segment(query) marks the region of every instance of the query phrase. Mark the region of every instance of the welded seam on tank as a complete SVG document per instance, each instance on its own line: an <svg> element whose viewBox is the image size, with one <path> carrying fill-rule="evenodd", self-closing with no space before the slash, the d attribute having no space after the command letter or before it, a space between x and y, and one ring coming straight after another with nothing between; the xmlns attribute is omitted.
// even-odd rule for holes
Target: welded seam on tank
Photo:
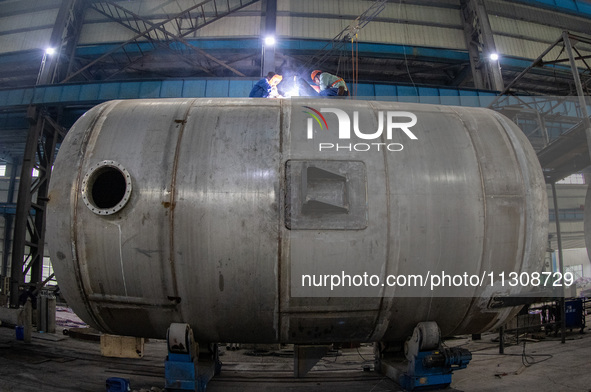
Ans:
<svg viewBox="0 0 591 392"><path fill-rule="evenodd" d="M95 314L92 307L90 305L89 296L84 288L83 278L81 272L79 264L79 258L77 250L78 237L76 228L78 227L78 216L77 212L78 208L80 191L80 184L82 176L82 163L86 157L87 149L90 138L94 131L97 123L102 117L107 108L114 106L114 104L121 101L114 101L101 107L98 114L94 117L92 122L86 130L79 150L78 173L75 181L76 189L74 193L74 199L72 204L73 212L73 216L71 229L72 241L72 255L76 258L76 262L73 263L74 269L78 279L76 281L80 293L83 298L83 302L89 314L97 325L101 326L105 330L110 330Z"/></svg>
<svg viewBox="0 0 591 392"><path fill-rule="evenodd" d="M472 150L475 154L475 158L477 163L481 181L482 199L484 216L483 223L483 235L482 250L480 260L480 269L482 269L482 265L484 261L486 252L486 241L483 239L487 238L487 209L486 192L481 162L478 156L478 152L476 144L474 141L469 125L463 118L461 114L453 107L449 107L450 110L455 113L458 118L463 125L468 136L472 146ZM451 334L460 327L463 321L467 319L471 309L476 305L477 297L473 296L470 303L467 307L464 316L459 320L461 320L450 333Z"/></svg>
<svg viewBox="0 0 591 392"><path fill-rule="evenodd" d="M523 266L525 259L525 255L527 248L527 241L528 207L529 203L526 192L525 182L526 178L529 185L530 181L529 176L527 176L527 166L520 158L519 154L517 154L517 146L521 147L521 144L514 140L515 136L512 129L497 112L492 111L495 119L504 132L512 148L515 160L519 163L519 172L521 176L523 187L523 192L522 196L525 204L523 216L524 222L523 229L523 244L520 261L521 260L520 270L523 270ZM498 310L498 317L492 321L487 325L486 329L498 328L500 320L506 320L514 310L513 308L505 308ZM525 151L521 148L520 150L525 156ZM514 314L517 313L516 309Z"/></svg>
<svg viewBox="0 0 591 392"><path fill-rule="evenodd" d="M189 114L197 99L193 99L188 105L181 122L175 149L171 178L170 202L169 223L169 244L170 248L169 253L169 262L171 270L171 274L174 296L174 297L178 298L178 287L175 263L174 230L174 222L176 202L175 203L177 190L176 187L177 172L179 163L179 159L182 143L184 131ZM178 306L178 310L182 315L182 307Z"/></svg>
<svg viewBox="0 0 591 392"><path fill-rule="evenodd" d="M511 145L514 158L519 163L519 172L521 176L522 192L522 197L524 201L523 222L522 239L523 243L520 260L521 260L520 270L523 270L524 264L526 262L525 257L528 246L527 228L529 223L528 220L528 211L530 208L525 184L531 184L531 180L527 172L527 163L522 160L528 158L523 158L526 154L525 150L521 148L519 150L522 154L518 154L518 147L522 147L520 143L515 140L515 136L511 128L498 113L494 112L494 117L497 122L504 132ZM528 244L531 248L531 243Z"/></svg>
<svg viewBox="0 0 591 392"><path fill-rule="evenodd" d="M383 160L382 163L384 167L386 200L386 215L387 219L386 226L387 224L386 235L386 255L384 275L388 273L389 260L390 254L391 219L390 190L390 186L387 155L385 149L382 149ZM385 287L381 294L378 310L374 324L373 329L370 334L370 339L374 337L382 316L385 299ZM377 116L376 111L377 110L370 101L369 104L373 110L374 116ZM380 137L382 143L386 144L384 133L382 133ZM389 309L391 309L393 300L390 297L388 301L389 305ZM379 337L382 338L383 334Z"/></svg>
<svg viewBox="0 0 591 392"><path fill-rule="evenodd" d="M277 232L277 240L278 248L276 269L277 267L276 290L277 294L276 301L276 305L277 311L275 312L276 318L274 321L277 341L279 341L281 337L281 288L282 284L281 280L282 274L281 275L282 246L283 236L282 236L285 218L285 199L284 190L286 186L285 171L285 165L283 162L283 147L284 117L284 100L279 100L279 143L278 148L279 152L278 163L279 183L278 192L276 192L278 213ZM291 108L291 104L287 107Z"/></svg>
<svg viewBox="0 0 591 392"><path fill-rule="evenodd" d="M118 224L115 225L118 227L119 237L119 250L120 260L121 272L123 283L124 288L125 296L128 297L128 293L124 271L123 259L122 250L122 235L121 226Z"/></svg>

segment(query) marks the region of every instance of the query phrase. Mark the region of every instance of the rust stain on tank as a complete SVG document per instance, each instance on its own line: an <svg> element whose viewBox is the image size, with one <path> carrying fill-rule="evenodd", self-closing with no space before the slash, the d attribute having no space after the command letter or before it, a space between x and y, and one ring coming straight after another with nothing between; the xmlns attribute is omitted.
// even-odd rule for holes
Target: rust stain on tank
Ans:
<svg viewBox="0 0 591 392"><path fill-rule="evenodd" d="M164 207L165 208L170 208L171 210L175 210L174 209L176 205L176 203L166 202L168 201L163 201L162 204Z"/></svg>

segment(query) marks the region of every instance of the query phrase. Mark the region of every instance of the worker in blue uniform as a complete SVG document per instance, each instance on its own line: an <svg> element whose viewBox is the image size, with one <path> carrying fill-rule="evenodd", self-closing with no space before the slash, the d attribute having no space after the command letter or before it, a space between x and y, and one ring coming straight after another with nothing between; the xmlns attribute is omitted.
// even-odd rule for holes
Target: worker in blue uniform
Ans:
<svg viewBox="0 0 591 392"><path fill-rule="evenodd" d="M280 96L277 90L277 85L282 81L282 76L273 72L269 72L266 77L258 81L253 87L248 97L269 98L275 98Z"/></svg>
<svg viewBox="0 0 591 392"><path fill-rule="evenodd" d="M349 92L345 82L341 77L325 72L318 70L314 70L311 74L311 79L318 85L319 89L319 96L339 96L344 97L349 96Z"/></svg>

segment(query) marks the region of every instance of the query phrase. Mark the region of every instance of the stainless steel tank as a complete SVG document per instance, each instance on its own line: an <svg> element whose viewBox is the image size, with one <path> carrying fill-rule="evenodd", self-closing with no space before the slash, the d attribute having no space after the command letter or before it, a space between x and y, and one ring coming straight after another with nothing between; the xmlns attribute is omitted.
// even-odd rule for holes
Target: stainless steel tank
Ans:
<svg viewBox="0 0 591 392"><path fill-rule="evenodd" d="M163 338L170 322L189 322L198 341L321 343L339 341L394 341L404 339L419 321L437 321L444 335L481 332L500 325L515 309L489 309L490 297L500 292L518 294L522 288L499 288L498 279L455 295L453 290L434 291L404 287L339 288L301 287L301 273L374 273L382 278L419 272L480 274L541 271L547 233L547 203L543 176L534 152L522 132L504 116L485 109L404 103L337 100L208 99L115 100L97 106L82 116L69 132L60 149L51 179L47 236L56 277L69 304L83 320L108 333Z"/></svg>
<svg viewBox="0 0 591 392"><path fill-rule="evenodd" d="M584 228L585 242L588 256L591 260L591 205L591 186L589 186L586 193L585 204L586 207L584 211Z"/></svg>

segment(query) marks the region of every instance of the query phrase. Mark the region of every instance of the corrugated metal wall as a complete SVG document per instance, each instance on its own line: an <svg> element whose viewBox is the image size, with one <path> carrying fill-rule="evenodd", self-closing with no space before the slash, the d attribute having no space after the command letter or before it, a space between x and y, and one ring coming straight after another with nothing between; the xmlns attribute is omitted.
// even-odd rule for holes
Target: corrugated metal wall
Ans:
<svg viewBox="0 0 591 392"><path fill-rule="evenodd" d="M389 2L376 20L367 25L358 35L361 42L384 43L465 50L459 0L445 0L421 5L416 5L399 2ZM564 26L552 26L554 12L521 3L514 3L498 0L487 0L485 4L495 12L488 13L498 50L502 55L530 59L534 59L551 43L559 37ZM277 19L277 36L299 39L331 39L373 3L368 0L278 0ZM20 51L43 50L47 43L60 6L60 0L45 0L40 3L34 0L0 1L0 54ZM261 3L258 2L202 28L186 38L251 38L260 36L261 16ZM123 42L133 37L135 33L95 11L88 10L79 43L85 45ZM121 2L126 8L156 23L196 4L195 0L160 1L155 0ZM526 20L514 19L510 15L525 15L528 11L535 12L540 23L534 23ZM581 24L589 25L589 19L568 14L568 18L575 18ZM579 44L578 48L586 54L591 53L591 47ZM169 25L170 31L178 31L179 26ZM189 20L184 20L181 28L188 26ZM579 34L586 33L575 29L570 31ZM558 56L558 50L549 56ZM233 5L238 0L229 0ZM591 34L591 27L585 32ZM505 14L500 17L497 12Z"/></svg>
<svg viewBox="0 0 591 392"><path fill-rule="evenodd" d="M466 46L463 32L459 0L438 2L431 5L418 5L390 2L374 21L367 25L359 34L359 40L363 42L389 43L406 45L465 50ZM309 39L331 39L371 5L371 1L347 0L326 0L322 1L310 0L279 0L277 32L279 36ZM529 59L535 59L552 43L559 37L564 27L552 27L553 12L547 10L542 16L541 21L546 23L536 23L489 14L490 21L498 51L503 55ZM532 10L541 11L535 7L521 4L512 4L506 1L488 1L496 9L504 9L506 13L517 16ZM579 49L586 51L591 51L590 47L580 44ZM548 55L557 57L561 49L557 49ZM584 31L570 28L572 32L584 35ZM581 22L588 23L588 19L580 17ZM583 67L583 63L578 64Z"/></svg>
<svg viewBox="0 0 591 392"><path fill-rule="evenodd" d="M230 15L201 28L194 33L186 36L185 38L217 38L256 37L260 36L261 12L261 6L259 2L234 12ZM111 20L91 8L87 13L79 42L81 45L102 43L123 42L134 37L135 33L129 29ZM198 2L189 0L168 2L152 0L145 0L141 2L132 1L122 4L125 8L148 20L153 23L159 23L172 17L184 10L193 6ZM180 29L190 27L190 21L186 18L179 27L173 21L164 25L167 31L178 33ZM213 3L205 4L204 11L209 15L214 15ZM230 0L230 6L235 5L238 1ZM221 12L226 11L228 7L217 9ZM228 3L222 1L218 3L223 5Z"/></svg>
<svg viewBox="0 0 591 392"><path fill-rule="evenodd" d="M573 33L591 38L591 26L588 18L569 15L568 18L577 22L570 25L558 20L560 15L554 11L544 10L538 7L521 4L512 4L505 1L489 0L484 3L488 8L489 18L498 52L506 56L511 56L520 58L535 59L555 41L559 38L563 30L567 29ZM576 48L584 55L591 54L591 46L579 43ZM562 48L556 47L547 55L546 60L559 57ZM528 14L535 14L539 22L535 23L525 20ZM518 19L496 15L501 12L507 15L513 15L517 18L521 15L525 16ZM579 67L586 67L582 61L577 61ZM588 27L584 31L580 26Z"/></svg>
<svg viewBox="0 0 591 392"><path fill-rule="evenodd" d="M40 49L44 49L49 43L50 35L58 13L61 0L51 0L43 1L41 6L38 1L27 0L21 1L4 2L0 3L0 53L5 53Z"/></svg>
<svg viewBox="0 0 591 392"><path fill-rule="evenodd" d="M388 3L377 19L366 26L359 34L359 40L364 42L389 43L457 49L464 49L465 46L458 2L457 9L446 7L428 6ZM371 5L372 1L344 0L326 0L322 1L308 0L293 1L285 0L278 0L278 13L277 34L284 37L314 39L331 39L351 23Z"/></svg>

